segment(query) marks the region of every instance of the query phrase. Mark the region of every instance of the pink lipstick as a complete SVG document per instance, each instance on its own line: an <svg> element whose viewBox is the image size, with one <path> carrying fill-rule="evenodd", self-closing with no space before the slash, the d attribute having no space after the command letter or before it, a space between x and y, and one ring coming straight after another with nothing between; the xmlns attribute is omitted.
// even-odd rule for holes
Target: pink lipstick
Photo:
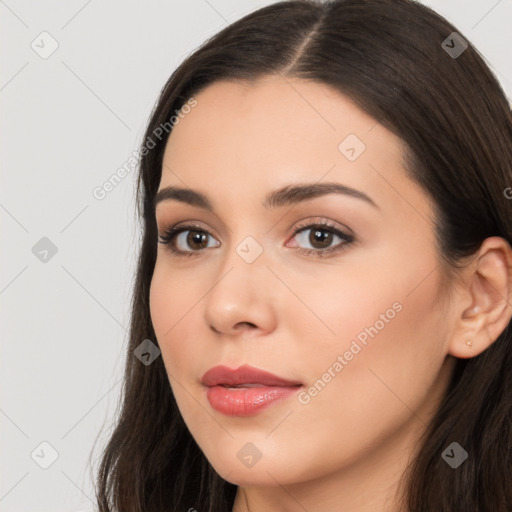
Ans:
<svg viewBox="0 0 512 512"><path fill-rule="evenodd" d="M229 416L249 416L254 415L276 401L287 398L296 393L303 384L297 381L287 380L265 371L247 365L243 365L237 369L231 369L225 366L217 366L207 371L201 379L201 383L207 387L206 395L211 406L217 411Z"/></svg>

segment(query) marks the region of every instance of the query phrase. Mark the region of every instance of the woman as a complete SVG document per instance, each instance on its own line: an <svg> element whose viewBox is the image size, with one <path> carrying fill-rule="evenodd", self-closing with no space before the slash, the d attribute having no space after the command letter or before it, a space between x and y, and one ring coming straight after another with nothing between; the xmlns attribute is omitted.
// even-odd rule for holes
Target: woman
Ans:
<svg viewBox="0 0 512 512"><path fill-rule="evenodd" d="M451 24L428 8L408 0L341 0L332 2L290 1L267 6L228 26L186 59L167 81L152 115L142 145L138 197L144 232L134 291L131 330L121 413L101 461L97 493L101 512L315 510L344 511L512 511L512 248L512 118L505 94L479 54Z"/></svg>

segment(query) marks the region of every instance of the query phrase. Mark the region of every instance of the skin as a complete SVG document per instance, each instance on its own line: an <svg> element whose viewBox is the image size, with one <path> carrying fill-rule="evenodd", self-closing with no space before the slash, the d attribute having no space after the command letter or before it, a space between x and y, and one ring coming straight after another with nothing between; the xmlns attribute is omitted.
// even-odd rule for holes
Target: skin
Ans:
<svg viewBox="0 0 512 512"><path fill-rule="evenodd" d="M512 256L508 244L499 237L488 238L456 279L442 292L443 269L435 247L433 206L425 192L405 175L400 140L343 95L323 84L271 75L250 85L220 80L197 94L197 105L174 128L166 146L160 188L171 186L190 188L207 195L214 208L213 212L172 199L160 202L155 213L160 235L173 226L195 221L208 236L208 248L187 244L183 234L177 248L194 253L191 257L174 255L160 242L149 298L152 320L173 393L190 432L217 472L225 479L239 486L233 511L341 510L345 512L396 511L399 479L417 448L417 441L439 405L457 357L473 357L487 348L505 328L511 317ZM331 368L330 381L305 405L295 396L272 404L253 417L227 417L211 408L200 380L206 371L219 363L234 368L246 363L303 384L306 391ZM366 193L378 207L354 197L333 193L271 210L261 204L266 193L289 184L337 182ZM300 254L299 250L330 248L345 242L336 236L315 246L312 229L293 235L302 220L310 224L327 221L356 239L342 250L323 256ZM401 307L365 345L337 373L331 367L363 330L372 326L397 302ZM367 147L355 161L349 161L337 147L350 134L356 134ZM235 249L249 235L264 249L255 262L247 263ZM249 441L262 453L259 461L250 468L242 464L236 453Z"/></svg>

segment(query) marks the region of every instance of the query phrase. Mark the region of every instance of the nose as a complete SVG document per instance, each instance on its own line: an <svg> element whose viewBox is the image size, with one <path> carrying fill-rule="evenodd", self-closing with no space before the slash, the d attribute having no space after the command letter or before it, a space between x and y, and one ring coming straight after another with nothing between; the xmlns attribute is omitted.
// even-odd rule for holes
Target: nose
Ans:
<svg viewBox="0 0 512 512"><path fill-rule="evenodd" d="M204 306L204 315L206 323L213 332L230 336L245 334L269 333L276 327L277 286L276 277L267 267L267 261L263 252L252 264L246 261L232 248L226 257L212 287L205 297Z"/></svg>

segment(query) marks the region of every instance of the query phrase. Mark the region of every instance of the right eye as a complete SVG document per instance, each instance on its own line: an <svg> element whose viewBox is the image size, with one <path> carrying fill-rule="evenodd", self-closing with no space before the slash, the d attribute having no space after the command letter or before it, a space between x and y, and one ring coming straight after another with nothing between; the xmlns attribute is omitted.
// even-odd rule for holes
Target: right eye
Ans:
<svg viewBox="0 0 512 512"><path fill-rule="evenodd" d="M179 256L191 256L209 247L217 247L221 244L219 242L208 245L208 237L212 236L201 227L194 225L183 225L177 228L173 227L165 231L163 235L159 235L160 243L167 245L171 252Z"/></svg>

